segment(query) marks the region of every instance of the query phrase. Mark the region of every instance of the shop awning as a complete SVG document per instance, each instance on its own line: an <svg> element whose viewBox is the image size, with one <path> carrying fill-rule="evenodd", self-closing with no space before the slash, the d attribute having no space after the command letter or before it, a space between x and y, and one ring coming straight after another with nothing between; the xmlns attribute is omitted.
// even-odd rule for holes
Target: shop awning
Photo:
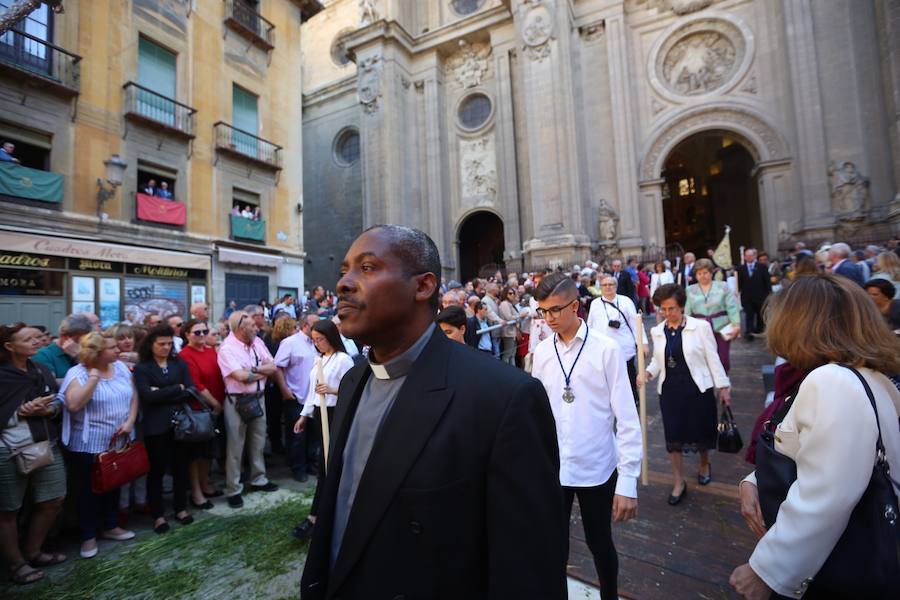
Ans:
<svg viewBox="0 0 900 600"><path fill-rule="evenodd" d="M218 247L218 257L220 262L232 263L271 268L276 268L283 264L283 257L279 255L266 254L223 247Z"/></svg>

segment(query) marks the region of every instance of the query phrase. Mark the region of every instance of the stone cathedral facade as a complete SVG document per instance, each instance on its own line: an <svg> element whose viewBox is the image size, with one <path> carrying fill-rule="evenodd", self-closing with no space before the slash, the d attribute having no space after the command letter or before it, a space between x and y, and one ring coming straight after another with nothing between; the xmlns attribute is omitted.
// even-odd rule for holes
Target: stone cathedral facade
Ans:
<svg viewBox="0 0 900 600"><path fill-rule="evenodd" d="M648 257L670 249L702 251L719 240L728 224L732 243L775 251L797 239L886 240L900 229L900 3L895 0L333 0L303 26L303 213L307 284L334 285L340 261L350 242L366 226L386 222L413 225L427 231L439 245L447 278L467 278L501 263L513 270L582 261L598 254Z"/></svg>

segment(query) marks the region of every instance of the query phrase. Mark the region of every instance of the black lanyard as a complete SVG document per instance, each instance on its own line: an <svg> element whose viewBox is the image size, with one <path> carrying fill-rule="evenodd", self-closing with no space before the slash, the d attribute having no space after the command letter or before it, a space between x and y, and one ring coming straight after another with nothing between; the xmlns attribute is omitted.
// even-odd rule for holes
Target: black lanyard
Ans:
<svg viewBox="0 0 900 600"><path fill-rule="evenodd" d="M618 307L618 299L615 304L607 301L601 297L601 300L604 305L604 309L607 315L607 319L609 322L608 308L607 310L606 305L612 305L618 312L622 316L622 320L628 329L631 333L636 342L636 336L629 322L627 317L622 310Z"/></svg>
<svg viewBox="0 0 900 600"><path fill-rule="evenodd" d="M554 348L559 364L564 376L565 382L565 387L567 391L570 390L570 381L576 365L583 351L587 341L589 332L589 328L585 322L586 331L583 343L568 374L567 375L557 348L557 334L554 334Z"/></svg>

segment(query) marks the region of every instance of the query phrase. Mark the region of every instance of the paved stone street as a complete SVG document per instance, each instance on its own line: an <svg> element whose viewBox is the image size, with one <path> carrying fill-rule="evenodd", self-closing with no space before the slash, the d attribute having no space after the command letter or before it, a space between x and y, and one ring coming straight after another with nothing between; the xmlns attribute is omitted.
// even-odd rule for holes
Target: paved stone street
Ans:
<svg viewBox="0 0 900 600"><path fill-rule="evenodd" d="M655 382L648 390L648 434L650 469L650 486L639 488L639 518L626 524L613 526L620 563L619 591L621 596L642 599L737 598L727 582L733 568L747 561L754 545L754 537L746 527L739 511L737 484L752 468L743 458L744 454L731 455L713 452L711 456L713 482L707 487L698 487L696 479L697 459L695 455L684 458L688 493L680 505L671 508L666 502L671 489L671 478ZM761 373L762 365L773 362L761 338L753 342L734 341L731 350L732 409L746 446L753 423L762 409L765 396ZM569 575L596 584L596 575L579 521L576 517L570 540Z"/></svg>

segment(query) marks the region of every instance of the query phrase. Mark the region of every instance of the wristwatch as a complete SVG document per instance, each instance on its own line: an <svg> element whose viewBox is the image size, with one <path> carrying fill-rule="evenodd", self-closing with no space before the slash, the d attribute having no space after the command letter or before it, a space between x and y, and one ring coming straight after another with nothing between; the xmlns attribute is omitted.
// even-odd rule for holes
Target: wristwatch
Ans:
<svg viewBox="0 0 900 600"><path fill-rule="evenodd" d="M251 373L253 374L257 374L258 372L257 368L256 366L252 366L250 370Z"/></svg>

